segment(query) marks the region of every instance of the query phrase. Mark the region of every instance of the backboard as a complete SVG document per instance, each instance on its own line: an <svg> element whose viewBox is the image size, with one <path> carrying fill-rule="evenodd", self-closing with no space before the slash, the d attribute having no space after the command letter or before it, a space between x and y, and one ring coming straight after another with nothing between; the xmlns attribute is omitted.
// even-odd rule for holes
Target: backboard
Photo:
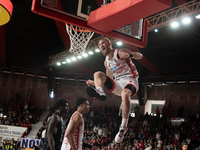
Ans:
<svg viewBox="0 0 200 150"><path fill-rule="evenodd" d="M137 15L141 12L135 13L133 12L134 16L131 15L129 9L132 12L133 9L128 8L130 5L136 7L143 7L145 0L135 0L137 3L132 4L132 0L128 0L124 4L124 0L65 0L33 0L32 7L33 12L46 17L66 23L86 29L94 32L98 34L110 37L127 43L142 48L146 46L147 40L147 21L143 19L146 14L140 13L143 15ZM107 16L102 16L108 21L102 21L100 16L100 20L94 20L99 16L98 10L105 12ZM155 1L157 2L159 0L146 0L146 1L150 2ZM168 4L162 7L158 10L166 8ZM131 22L132 18L135 18L134 22ZM153 8L152 12L155 12L155 8ZM123 6L123 5L127 3L127 6ZM114 12L110 12L110 10L114 10ZM147 11L148 15L151 13ZM105 32L104 29L108 29ZM92 13L93 16L91 16L91 11ZM119 7L119 12L117 11ZM122 12L120 9L121 6Z"/></svg>
<svg viewBox="0 0 200 150"><path fill-rule="evenodd" d="M89 13L94 10L95 10L101 6L102 4L95 1L97 0L40 0L41 7L42 7L55 12L78 19L83 21L86 22L89 17Z"/></svg>

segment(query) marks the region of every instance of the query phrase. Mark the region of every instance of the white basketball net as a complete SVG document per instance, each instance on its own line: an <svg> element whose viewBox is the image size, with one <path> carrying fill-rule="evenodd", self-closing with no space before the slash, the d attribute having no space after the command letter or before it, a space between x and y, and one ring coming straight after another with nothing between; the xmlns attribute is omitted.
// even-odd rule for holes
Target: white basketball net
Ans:
<svg viewBox="0 0 200 150"><path fill-rule="evenodd" d="M88 43L92 37L94 33L95 32L92 32L88 30L86 30L82 28L71 25L66 23L66 29L69 35L70 39L70 47L69 52L75 54L79 54L85 52L86 46L87 48Z"/></svg>

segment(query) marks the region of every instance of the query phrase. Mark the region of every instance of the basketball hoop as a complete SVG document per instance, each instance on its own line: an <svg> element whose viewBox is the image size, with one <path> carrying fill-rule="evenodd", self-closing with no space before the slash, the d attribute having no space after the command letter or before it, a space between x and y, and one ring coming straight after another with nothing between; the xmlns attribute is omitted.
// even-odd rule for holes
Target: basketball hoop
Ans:
<svg viewBox="0 0 200 150"><path fill-rule="evenodd" d="M88 44L94 33L94 32L89 31L79 27L71 25L66 23L66 28L68 35L69 33L70 41L70 47L69 52L75 54L80 54L84 52L85 52L85 50Z"/></svg>

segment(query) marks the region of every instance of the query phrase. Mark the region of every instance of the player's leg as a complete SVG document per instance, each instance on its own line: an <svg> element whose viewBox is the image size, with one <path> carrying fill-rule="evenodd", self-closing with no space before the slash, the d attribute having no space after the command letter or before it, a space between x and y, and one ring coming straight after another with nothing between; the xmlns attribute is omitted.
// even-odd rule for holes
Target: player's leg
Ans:
<svg viewBox="0 0 200 150"><path fill-rule="evenodd" d="M122 118L128 119L129 118L130 108L130 98L132 94L131 90L124 88L126 89L123 89L121 94L122 100Z"/></svg>
<svg viewBox="0 0 200 150"><path fill-rule="evenodd" d="M119 131L115 137L115 142L118 143L122 142L122 141L127 130L127 126L130 112L130 100L131 96L135 94L136 92L136 88L132 85L128 85L122 90L121 94L122 100L121 106L122 108L122 120Z"/></svg>
<svg viewBox="0 0 200 150"><path fill-rule="evenodd" d="M104 91L104 83L106 82L107 78L107 76L105 75L106 74L100 71L97 72L95 72L94 75L94 80L95 88L94 88L90 86L86 87L86 91L89 96L91 97L95 97L99 99L100 100L106 100L107 98Z"/></svg>
<svg viewBox="0 0 200 150"><path fill-rule="evenodd" d="M103 89L104 88L104 84L107 78L105 74L106 73L104 73L100 71L96 72L94 74L94 81L96 89L100 89L98 88Z"/></svg>
<svg viewBox="0 0 200 150"><path fill-rule="evenodd" d="M122 101L122 118L126 118L127 119L129 118L130 110L130 100L131 96L135 95L137 90L135 89L137 88L133 87L135 86L130 84L128 85L123 89L121 93Z"/></svg>

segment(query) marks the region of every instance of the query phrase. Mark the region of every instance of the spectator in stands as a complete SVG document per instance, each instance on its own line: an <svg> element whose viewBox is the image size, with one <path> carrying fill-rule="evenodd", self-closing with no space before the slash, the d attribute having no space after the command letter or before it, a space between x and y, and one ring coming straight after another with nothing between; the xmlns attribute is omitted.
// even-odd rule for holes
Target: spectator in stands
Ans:
<svg viewBox="0 0 200 150"><path fill-rule="evenodd" d="M101 136L104 134L101 132L103 132L101 127L99 125L98 131L98 135Z"/></svg>
<svg viewBox="0 0 200 150"><path fill-rule="evenodd" d="M3 142L3 147L2 145L3 150L7 150L8 148L8 142L6 138Z"/></svg>
<svg viewBox="0 0 200 150"><path fill-rule="evenodd" d="M163 106L162 111L162 117L165 118L166 116L166 111L167 111L165 106Z"/></svg>
<svg viewBox="0 0 200 150"><path fill-rule="evenodd" d="M159 150L162 146L162 141L160 137L159 140L157 142L157 147Z"/></svg>
<svg viewBox="0 0 200 150"><path fill-rule="evenodd" d="M139 138L144 138L144 133L142 128L139 134Z"/></svg>
<svg viewBox="0 0 200 150"><path fill-rule="evenodd" d="M147 144L146 143L145 148L144 150L151 150L152 148L151 144Z"/></svg>
<svg viewBox="0 0 200 150"><path fill-rule="evenodd" d="M3 142L3 138L1 136L0 138L0 150L2 150Z"/></svg>
<svg viewBox="0 0 200 150"><path fill-rule="evenodd" d="M18 137L17 140L18 141L14 141L15 143L15 150L18 150L20 146L20 141Z"/></svg>
<svg viewBox="0 0 200 150"><path fill-rule="evenodd" d="M156 109L156 115L159 119L160 115L160 111L158 107Z"/></svg>
<svg viewBox="0 0 200 150"><path fill-rule="evenodd" d="M5 125L10 125L9 119L6 117L5 120Z"/></svg>
<svg viewBox="0 0 200 150"><path fill-rule="evenodd" d="M156 141L158 141L160 139L161 135L159 131L156 133Z"/></svg>
<svg viewBox="0 0 200 150"><path fill-rule="evenodd" d="M42 135L42 133L41 128L37 133L37 139L41 139Z"/></svg>
<svg viewBox="0 0 200 150"><path fill-rule="evenodd" d="M28 130L27 133L29 134L32 129L32 126L29 120L27 122L27 126Z"/></svg>
<svg viewBox="0 0 200 150"><path fill-rule="evenodd" d="M197 111L196 114L196 121L200 121L200 111Z"/></svg>
<svg viewBox="0 0 200 150"><path fill-rule="evenodd" d="M139 140L138 143L138 149L141 150L143 149L144 145L143 140Z"/></svg>
<svg viewBox="0 0 200 150"><path fill-rule="evenodd" d="M175 131L174 137L178 142L180 138L180 134L179 131Z"/></svg>
<svg viewBox="0 0 200 150"><path fill-rule="evenodd" d="M93 130L94 133L97 133L98 132L98 128L97 125L94 125Z"/></svg>
<svg viewBox="0 0 200 150"><path fill-rule="evenodd" d="M39 145L34 145L34 149L37 150L39 150Z"/></svg>
<svg viewBox="0 0 200 150"><path fill-rule="evenodd" d="M182 150L187 150L188 149L188 145L185 143L183 143L182 146Z"/></svg>
<svg viewBox="0 0 200 150"><path fill-rule="evenodd" d="M187 137L186 142L187 146L188 145L192 142L191 141L190 137Z"/></svg>
<svg viewBox="0 0 200 150"><path fill-rule="evenodd" d="M148 120L147 122L148 116L147 118L148 114L148 111L145 116L145 118L143 122L143 127L147 127L148 125Z"/></svg>
<svg viewBox="0 0 200 150"><path fill-rule="evenodd" d="M27 127L27 122L26 124L25 118L22 122L21 127Z"/></svg>
<svg viewBox="0 0 200 150"><path fill-rule="evenodd" d="M8 150L14 150L14 139L11 139L9 143L9 145Z"/></svg>

